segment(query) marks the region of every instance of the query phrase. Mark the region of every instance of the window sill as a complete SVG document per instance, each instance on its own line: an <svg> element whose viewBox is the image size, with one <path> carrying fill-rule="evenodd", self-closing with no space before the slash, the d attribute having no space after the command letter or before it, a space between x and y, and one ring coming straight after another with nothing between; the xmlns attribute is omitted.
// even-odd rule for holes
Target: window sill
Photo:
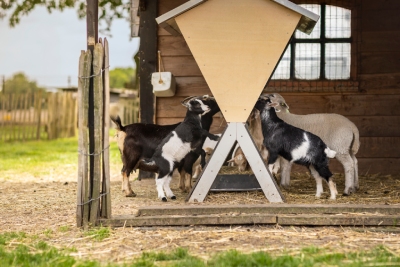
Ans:
<svg viewBox="0 0 400 267"><path fill-rule="evenodd" d="M359 81L341 80L328 81L326 80L304 80L300 81L292 80L271 80L264 89L264 92L316 92L314 93L322 92L326 93L327 92L339 93L342 92L359 92Z"/></svg>

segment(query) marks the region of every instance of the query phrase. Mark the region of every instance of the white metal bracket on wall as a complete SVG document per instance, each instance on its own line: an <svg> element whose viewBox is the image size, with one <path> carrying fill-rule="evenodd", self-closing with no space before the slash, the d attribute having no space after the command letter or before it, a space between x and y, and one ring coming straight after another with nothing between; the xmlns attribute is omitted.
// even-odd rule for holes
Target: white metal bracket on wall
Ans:
<svg viewBox="0 0 400 267"><path fill-rule="evenodd" d="M259 183L261 188L269 202L274 203L280 203L284 202L284 198L275 181L266 166L253 140L252 139L245 123L239 122L230 122L217 145L209 161L205 167L201 175L198 179L188 197L188 202L203 202L209 191L217 175L228 155L236 140L238 142L253 172Z"/></svg>

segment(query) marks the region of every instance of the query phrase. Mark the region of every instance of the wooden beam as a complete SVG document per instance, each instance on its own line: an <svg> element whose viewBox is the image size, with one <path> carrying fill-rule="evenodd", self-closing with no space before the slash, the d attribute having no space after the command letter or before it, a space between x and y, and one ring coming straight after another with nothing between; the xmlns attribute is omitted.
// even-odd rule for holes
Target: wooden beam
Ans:
<svg viewBox="0 0 400 267"><path fill-rule="evenodd" d="M157 63L157 36L158 26L155 19L157 17L158 5L158 0L152 0L150 1L145 1L145 5L140 12L140 28L139 32L140 38L139 56L140 60L139 67L140 89L140 122L145 123L155 123L154 117L155 111L154 104L155 104L151 81L151 74L156 71ZM147 177L154 177L154 173L139 171L139 179Z"/></svg>

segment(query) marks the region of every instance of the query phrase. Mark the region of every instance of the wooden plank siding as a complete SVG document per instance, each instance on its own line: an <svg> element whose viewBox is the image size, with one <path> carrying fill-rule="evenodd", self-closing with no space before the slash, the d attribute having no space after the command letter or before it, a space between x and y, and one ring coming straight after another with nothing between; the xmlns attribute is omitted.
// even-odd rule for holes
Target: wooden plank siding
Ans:
<svg viewBox="0 0 400 267"><path fill-rule="evenodd" d="M352 87L348 86L341 87L340 81L314 81L285 83L285 89L280 92L289 104L291 112L297 114L324 113L337 113L345 116L355 123L359 129L361 146L357 155L360 174L370 173L395 174L400 173L400 115L400 53L398 48L400 44L400 21L397 16L400 12L400 1L396 0L377 1L373 0L331 0L324 3L351 8L357 19L352 26L353 32L353 40L356 44L352 54L355 59L352 68ZM167 98L157 98L156 113L156 122L160 124L170 124L182 121L185 114L185 109L179 102L186 97L191 95L212 94L186 43L182 36L173 36L159 26L158 33L158 48L161 52L165 71L171 71L176 78L177 86L176 96ZM186 0L159 0L159 15L164 13L186 2ZM222 132L226 124L222 118L216 117L210 132L218 133ZM333 171L342 171L342 166L334 159L331 164ZM321 3L321 0L294 0L295 3Z"/></svg>

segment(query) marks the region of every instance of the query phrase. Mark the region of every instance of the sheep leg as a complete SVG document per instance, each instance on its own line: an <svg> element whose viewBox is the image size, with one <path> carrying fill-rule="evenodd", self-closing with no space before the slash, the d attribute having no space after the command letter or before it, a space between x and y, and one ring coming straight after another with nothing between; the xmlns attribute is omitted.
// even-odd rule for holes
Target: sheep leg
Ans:
<svg viewBox="0 0 400 267"><path fill-rule="evenodd" d="M281 174L281 178L280 183L283 188L287 190L289 189L290 185L290 175L291 171L292 163L288 161L282 157L280 157L279 160L280 160Z"/></svg>
<svg viewBox="0 0 400 267"><path fill-rule="evenodd" d="M164 181L163 188L166 194L166 196L170 198L171 199L175 200L176 198L176 197L170 188L170 183L172 179L172 174L167 175Z"/></svg>
<svg viewBox="0 0 400 267"><path fill-rule="evenodd" d="M329 182L328 183L331 195L330 199L333 200L337 199L336 198L337 193L338 194L337 190L336 185L331 178L330 180L329 178Z"/></svg>
<svg viewBox="0 0 400 267"><path fill-rule="evenodd" d="M354 188L355 190L359 190L358 168L358 161L354 154L351 154L352 160L353 158L354 166Z"/></svg>
<svg viewBox="0 0 400 267"><path fill-rule="evenodd" d="M344 168L345 180L345 187L343 195L346 196L350 195L351 193L355 191L354 163L352 157L348 154L336 154L336 159L342 164Z"/></svg>
<svg viewBox="0 0 400 267"><path fill-rule="evenodd" d="M310 166L309 169L311 174L314 178L316 182L316 193L315 198L320 198L322 193L323 193L322 177L319 174L315 169L314 166Z"/></svg>
<svg viewBox="0 0 400 267"><path fill-rule="evenodd" d="M126 171L123 171L122 173L123 177L122 184L122 190L125 194L126 197L135 197L136 195L131 188L129 180L129 176Z"/></svg>

